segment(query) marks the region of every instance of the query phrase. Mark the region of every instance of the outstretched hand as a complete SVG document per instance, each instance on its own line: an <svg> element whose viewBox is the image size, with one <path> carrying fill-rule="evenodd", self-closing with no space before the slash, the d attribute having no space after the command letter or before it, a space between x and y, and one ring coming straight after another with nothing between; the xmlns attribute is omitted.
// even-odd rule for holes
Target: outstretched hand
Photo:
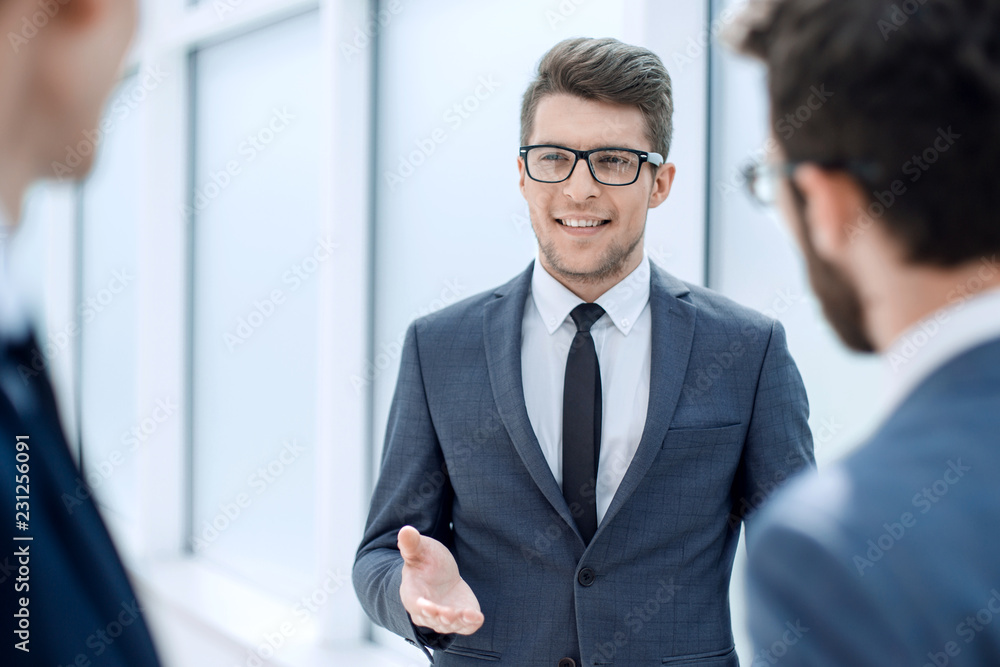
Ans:
<svg viewBox="0 0 1000 667"><path fill-rule="evenodd" d="M397 536L397 544L404 561L400 594L404 606L415 625L428 628L442 634L454 633L466 635L472 634L482 626L484 619L478 600L469 585L461 578L456 561L448 548L435 539L422 535L413 526L403 526Z"/></svg>

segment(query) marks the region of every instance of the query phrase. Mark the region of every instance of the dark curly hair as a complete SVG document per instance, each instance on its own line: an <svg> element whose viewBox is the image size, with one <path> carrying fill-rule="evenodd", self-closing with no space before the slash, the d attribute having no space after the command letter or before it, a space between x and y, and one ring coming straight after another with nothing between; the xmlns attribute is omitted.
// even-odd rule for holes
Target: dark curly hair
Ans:
<svg viewBox="0 0 1000 667"><path fill-rule="evenodd" d="M863 161L878 166L875 172L854 176L870 199L869 215L901 242L911 263L953 267L1000 251L1000 40L1000 3L996 0L752 0L726 39L743 53L757 57L767 65L772 119L776 126L800 109L812 86L825 86L831 95L809 120L775 136L789 160Z"/></svg>

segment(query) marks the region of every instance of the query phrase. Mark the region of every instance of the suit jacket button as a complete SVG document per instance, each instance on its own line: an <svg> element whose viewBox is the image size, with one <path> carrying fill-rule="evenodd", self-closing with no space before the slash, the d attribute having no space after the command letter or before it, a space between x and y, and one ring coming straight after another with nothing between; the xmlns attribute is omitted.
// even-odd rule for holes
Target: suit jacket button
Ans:
<svg viewBox="0 0 1000 667"><path fill-rule="evenodd" d="M576 667L576 661L569 657L561 659L558 663L558 667Z"/></svg>
<svg viewBox="0 0 1000 667"><path fill-rule="evenodd" d="M586 587L592 586L596 579L596 574L594 570L588 567L581 569L578 575L578 580L580 584Z"/></svg>

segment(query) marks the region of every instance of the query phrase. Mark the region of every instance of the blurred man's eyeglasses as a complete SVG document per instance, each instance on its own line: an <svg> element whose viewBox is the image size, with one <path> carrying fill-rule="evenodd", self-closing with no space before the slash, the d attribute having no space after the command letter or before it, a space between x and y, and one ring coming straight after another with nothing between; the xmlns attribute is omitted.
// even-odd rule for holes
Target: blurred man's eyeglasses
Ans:
<svg viewBox="0 0 1000 667"><path fill-rule="evenodd" d="M835 160L825 161L802 160L782 163L752 164L741 170L747 189L752 199L762 206L773 206L777 200L780 179L790 176L801 164L814 164L825 169L837 169L849 172L863 183L868 183L878 178L881 172L880 167L874 163L860 160Z"/></svg>
<svg viewBox="0 0 1000 667"><path fill-rule="evenodd" d="M573 172L579 160L585 160L594 179L600 184L613 186L625 186L633 184L638 178L643 163L648 162L657 167L663 164L664 159L660 154L625 148L602 148L585 151L581 151L554 145L534 145L520 147L520 154L525 163L527 174L532 180L544 183L558 183L567 180Z"/></svg>

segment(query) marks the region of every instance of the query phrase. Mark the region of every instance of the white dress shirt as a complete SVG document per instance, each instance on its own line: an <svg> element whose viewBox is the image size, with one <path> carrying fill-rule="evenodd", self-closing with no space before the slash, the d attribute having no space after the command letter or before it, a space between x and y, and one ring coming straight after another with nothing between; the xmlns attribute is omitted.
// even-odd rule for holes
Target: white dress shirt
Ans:
<svg viewBox="0 0 1000 667"><path fill-rule="evenodd" d="M601 372L602 400L602 426L596 494L597 520L602 520L637 449L645 424L649 395L651 359L650 262L644 250L642 261L636 269L595 301L607 311L591 328ZM521 355L524 396L529 420L556 482L562 487L562 428L564 381L569 349L578 329L569 314L574 308L584 302L546 271L538 257L535 262L523 318Z"/></svg>
<svg viewBox="0 0 1000 667"><path fill-rule="evenodd" d="M1000 289L992 289L942 308L910 327L881 355L887 380L885 398L880 410L878 423L882 424L923 381L949 361L981 344L1000 338ZM994 266L987 269L995 273L998 269Z"/></svg>
<svg viewBox="0 0 1000 667"><path fill-rule="evenodd" d="M29 321L28 312L9 274L8 267L8 257L10 241L15 230L8 222L2 203L0 203L0 341L13 339L19 341L27 335L29 328Z"/></svg>

